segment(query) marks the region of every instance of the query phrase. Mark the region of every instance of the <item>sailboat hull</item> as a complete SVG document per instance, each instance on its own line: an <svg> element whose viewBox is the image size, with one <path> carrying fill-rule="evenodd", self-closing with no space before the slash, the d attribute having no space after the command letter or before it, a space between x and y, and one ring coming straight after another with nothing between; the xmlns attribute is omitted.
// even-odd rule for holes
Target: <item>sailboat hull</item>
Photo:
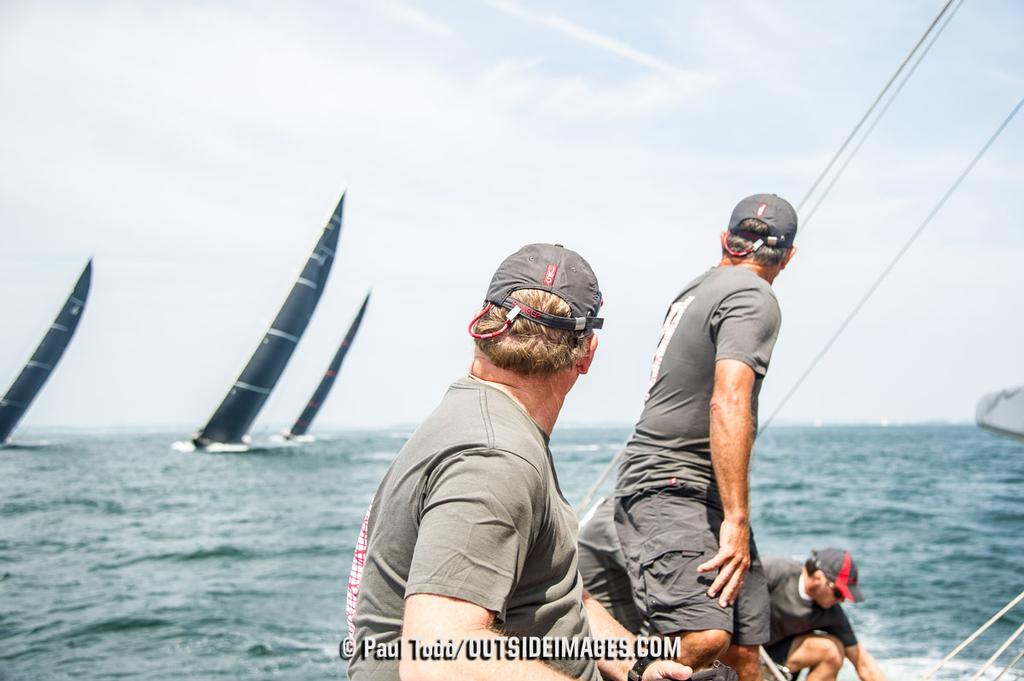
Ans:
<svg viewBox="0 0 1024 681"><path fill-rule="evenodd" d="M1019 439L1024 441L1024 386L988 393L980 399L976 409L975 417L977 425L993 433Z"/></svg>

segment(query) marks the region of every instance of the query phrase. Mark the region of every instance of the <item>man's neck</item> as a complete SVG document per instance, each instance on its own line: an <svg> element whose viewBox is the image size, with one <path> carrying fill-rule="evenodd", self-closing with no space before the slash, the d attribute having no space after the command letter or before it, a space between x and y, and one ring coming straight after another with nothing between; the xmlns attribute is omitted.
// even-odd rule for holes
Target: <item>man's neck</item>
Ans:
<svg viewBox="0 0 1024 681"><path fill-rule="evenodd" d="M476 354L470 368L470 375L503 391L519 404L544 432L550 437L567 394L574 384L577 376L575 370L566 370L552 376L527 376L497 367L485 357Z"/></svg>
<svg viewBox="0 0 1024 681"><path fill-rule="evenodd" d="M810 604L813 600L806 590L806 572L802 571L798 581L798 594L801 599Z"/></svg>
<svg viewBox="0 0 1024 681"><path fill-rule="evenodd" d="M722 258L719 264L720 267L742 267L750 270L770 284L771 286L781 270L778 265L764 265L753 260L751 256L740 257L738 258L725 254Z"/></svg>

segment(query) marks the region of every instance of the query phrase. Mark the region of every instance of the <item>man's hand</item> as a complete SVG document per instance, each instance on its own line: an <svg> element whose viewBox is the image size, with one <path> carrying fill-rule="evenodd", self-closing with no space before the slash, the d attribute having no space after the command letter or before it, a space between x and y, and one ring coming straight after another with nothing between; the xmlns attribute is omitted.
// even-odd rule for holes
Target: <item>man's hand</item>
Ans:
<svg viewBox="0 0 1024 681"><path fill-rule="evenodd" d="M643 674L642 681L658 681L664 679L686 680L691 678L692 674L691 668L671 660L659 660L649 665Z"/></svg>
<svg viewBox="0 0 1024 681"><path fill-rule="evenodd" d="M600 603L584 590L583 595L583 602L594 638L611 639L615 638L635 641L635 636L623 627ZM689 679L693 673L691 668L671 660L660 660L652 663L646 668L641 681L657 681L661 679ZM606 679L625 679L635 663L633 660L598 660L597 664L602 677Z"/></svg>
<svg viewBox="0 0 1024 681"><path fill-rule="evenodd" d="M707 592L710 597L714 597L721 593L718 603L723 608L729 606L736 600L751 562L749 546L750 533L747 521L734 521L727 519L722 522L719 537L719 551L711 560L699 566L697 572L708 572L718 569L719 573Z"/></svg>
<svg viewBox="0 0 1024 681"><path fill-rule="evenodd" d="M862 645L854 645L845 647L846 655L854 665L859 678L863 681L887 681L887 678L880 668L875 660Z"/></svg>

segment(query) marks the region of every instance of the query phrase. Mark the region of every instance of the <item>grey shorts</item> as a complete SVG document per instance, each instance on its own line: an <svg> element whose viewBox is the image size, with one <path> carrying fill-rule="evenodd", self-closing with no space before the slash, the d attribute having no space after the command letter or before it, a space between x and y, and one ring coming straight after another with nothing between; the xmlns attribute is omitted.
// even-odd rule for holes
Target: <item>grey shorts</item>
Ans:
<svg viewBox="0 0 1024 681"><path fill-rule="evenodd" d="M585 588L616 620L632 633L638 634L642 633L643 617L637 610L633 600L631 584L623 558L613 521L615 498L609 497L600 502L592 515L581 524L578 543L579 569Z"/></svg>
<svg viewBox="0 0 1024 681"><path fill-rule="evenodd" d="M631 583L634 601L652 631L663 634L714 629L731 633L733 645L757 645L767 643L770 633L770 604L766 578L752 535L750 545L752 561L739 595L734 605L724 608L706 593L718 573L697 573L697 567L717 554L719 532L723 517L721 509L714 504L708 504L706 488L681 483L674 486L649 489L617 499L614 520Z"/></svg>

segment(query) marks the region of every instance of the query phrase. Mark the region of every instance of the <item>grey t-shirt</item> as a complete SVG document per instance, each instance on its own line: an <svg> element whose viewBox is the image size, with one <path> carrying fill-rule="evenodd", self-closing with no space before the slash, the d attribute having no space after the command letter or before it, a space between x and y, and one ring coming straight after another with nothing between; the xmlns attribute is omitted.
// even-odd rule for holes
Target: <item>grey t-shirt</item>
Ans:
<svg viewBox="0 0 1024 681"><path fill-rule="evenodd" d="M626 448L617 479L616 494L622 496L647 487L667 485L672 478L716 489L710 454L710 402L713 391L716 361L732 358L748 365L755 371L752 408L756 427L758 396L781 324L781 314L770 284L746 267L726 266L713 268L688 284L672 303L666 315L651 371L651 376L643 411Z"/></svg>
<svg viewBox="0 0 1024 681"><path fill-rule="evenodd" d="M468 601L495 613L497 628L511 636L590 637L591 633L582 604L582 584L577 565L577 519L560 490L545 434L518 404L502 391L467 376L451 385L438 408L423 422L397 456L376 492L368 519L366 557L355 607L355 653L348 668L351 680L398 679L398 660L365 659L359 654L367 637L379 644L400 641L405 597L415 594L436 594ZM551 664L574 678L596 681L599 677L593 660L559 660Z"/></svg>
<svg viewBox="0 0 1024 681"><path fill-rule="evenodd" d="M817 630L836 636L844 646L852 646L858 643L849 621L839 604L825 610L812 601L805 601L800 594L799 586L802 564L798 561L782 557L767 557L762 560L768 583L771 607L771 630L769 646L789 637L802 635Z"/></svg>

